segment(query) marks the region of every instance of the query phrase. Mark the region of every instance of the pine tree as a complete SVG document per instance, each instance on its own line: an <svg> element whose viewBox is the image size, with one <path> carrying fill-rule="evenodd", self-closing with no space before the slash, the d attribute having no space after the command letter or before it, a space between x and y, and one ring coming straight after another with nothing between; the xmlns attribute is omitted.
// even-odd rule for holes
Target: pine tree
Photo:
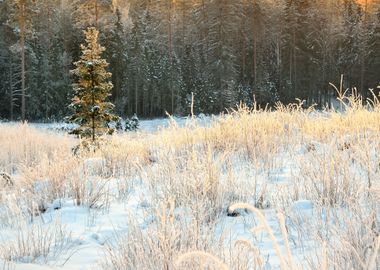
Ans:
<svg viewBox="0 0 380 270"><path fill-rule="evenodd" d="M372 48L371 49L371 65L369 77L370 84L372 87L376 87L376 85L379 85L377 91L380 91L380 79L379 75L380 65L380 0L375 0L377 1L373 1L374 23L374 33L371 39Z"/></svg>
<svg viewBox="0 0 380 270"><path fill-rule="evenodd" d="M117 20L112 30L108 34L107 39L104 40L107 50L104 56L109 62L109 71L113 74L112 79L113 86L112 95L112 100L115 105L115 111L120 115L125 115L127 106L127 96L126 98L127 90L126 78L127 62L127 46L125 28L123 24L120 10L116 9L115 13L116 13Z"/></svg>
<svg viewBox="0 0 380 270"><path fill-rule="evenodd" d="M74 134L86 138L91 138L93 144L97 137L106 134L112 134L114 129L110 127L110 123L118 120L119 118L111 113L114 105L106 100L109 96L113 87L112 83L107 80L111 78L111 74L105 70L108 64L105 60L101 58L101 54L105 51L105 48L98 44L98 38L99 32L93 26L84 31L86 38L86 45L81 45L82 55L79 61L73 63L76 67L72 72L78 79L77 83L73 84L74 94L70 108L74 109L74 114L67 118L68 122L75 123L80 126L73 130L69 134Z"/></svg>
<svg viewBox="0 0 380 270"><path fill-rule="evenodd" d="M277 101L294 102L295 98L306 99L306 106L315 103L322 105L328 104L334 93L328 83L340 84L340 75L344 73L344 88L357 87L365 97L369 94L367 89L376 87L379 83L380 55L380 0L233 0L128 0L0 0L0 117L26 120L59 119L66 114L65 109L71 101L68 93L72 79L69 75L73 60L80 57L81 30L93 25L100 31L99 42L108 49L102 56L109 64L107 70L112 73L112 97L109 101L115 104L115 113L123 116L136 114L142 117L164 116L166 112L183 115L188 114L193 95L195 113L217 113L242 101L251 105L253 99L261 105L272 104Z"/></svg>
<svg viewBox="0 0 380 270"><path fill-rule="evenodd" d="M110 30L109 27L112 26L116 18L113 13L113 2L115 1L109 0L74 0L70 2L73 8L73 15L75 22L76 27L83 28L93 26L101 30L103 34L106 34L105 30Z"/></svg>
<svg viewBox="0 0 380 270"><path fill-rule="evenodd" d="M209 51L207 67L211 73L214 85L214 89L219 93L216 110L222 111L226 108L233 107L237 102L236 79L237 81L238 72L236 58L237 53L235 47L235 41L236 33L241 21L239 15L238 11L241 10L241 1L215 0L211 2L209 12L209 44L208 51Z"/></svg>
<svg viewBox="0 0 380 270"><path fill-rule="evenodd" d="M35 1L29 0L12 0L11 3L12 20L12 24L15 23L15 28L18 29L20 38L19 44L21 48L20 50L21 54L21 112L21 116L22 122L26 122L26 60L26 39L27 35L30 30L31 26L31 19L32 15L36 12L35 7Z"/></svg>
<svg viewBox="0 0 380 270"><path fill-rule="evenodd" d="M125 131L137 131L139 127L140 123L139 125L139 120L136 114L134 114L131 119L127 118L125 122Z"/></svg>

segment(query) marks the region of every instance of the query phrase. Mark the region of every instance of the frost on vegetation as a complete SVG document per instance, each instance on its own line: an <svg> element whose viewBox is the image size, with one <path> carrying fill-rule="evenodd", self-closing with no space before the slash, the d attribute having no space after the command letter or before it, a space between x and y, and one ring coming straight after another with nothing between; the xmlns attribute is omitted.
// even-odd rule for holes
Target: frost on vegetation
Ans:
<svg viewBox="0 0 380 270"><path fill-rule="evenodd" d="M379 110L369 111L361 106L341 114L334 111L319 112L304 109L298 104L292 106L279 106L277 111L252 110L244 106L205 125L196 123L174 126L150 133L123 133L107 138L100 149L73 157L70 148L72 142L32 128L30 136L20 150L0 132L0 145L7 157L0 156L0 170L6 172L14 183L1 190L0 204L1 230L0 260L6 261L57 264L70 255L72 244L79 240L87 249L78 251L79 261L69 259L68 263L85 264L86 254L95 250L99 253L90 264L95 269L198 269L202 266L212 269L283 269L374 269L378 264L380 172ZM61 224L49 223L51 216L63 216ZM13 129L12 133L28 131L28 126L21 130ZM161 121L151 120L154 126ZM148 122L141 121L145 129Z"/></svg>
<svg viewBox="0 0 380 270"><path fill-rule="evenodd" d="M70 232L66 230L65 226L58 220L46 223L41 219L31 223L22 222L16 227L7 233L3 232L0 233L0 259L7 261L25 263L48 264L63 264L72 254L76 245L75 241L72 237Z"/></svg>

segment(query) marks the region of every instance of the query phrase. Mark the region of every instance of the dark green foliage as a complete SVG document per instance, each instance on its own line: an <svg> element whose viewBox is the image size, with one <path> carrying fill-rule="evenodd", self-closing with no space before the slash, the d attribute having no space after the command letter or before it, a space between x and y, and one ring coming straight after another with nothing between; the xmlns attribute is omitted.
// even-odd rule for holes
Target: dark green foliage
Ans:
<svg viewBox="0 0 380 270"><path fill-rule="evenodd" d="M135 114L130 118L132 119L127 118L125 122L125 131L137 131L137 130L139 127L139 120L136 114Z"/></svg>
<svg viewBox="0 0 380 270"><path fill-rule="evenodd" d="M109 64L109 70L113 75L111 79L113 86L109 100L115 105L114 112L124 117L135 113L141 117L165 116L167 112L171 114L189 115L193 95L194 113L218 113L241 102L252 105L255 100L259 105L274 104L278 101L286 103L294 102L296 97L306 100L305 105L330 105L335 93L328 82L339 85L340 76L344 74L344 88L357 87L363 96L369 97L368 88L375 88L380 80L380 0L369 0L361 4L356 0L333 1L329 0L280 0L276 1L258 0L175 0L135 0L123 1L101 0L74 0L70 1L50 0L2 0L0 6L0 118L20 119L22 99L21 67L22 63L20 23L27 22L24 50L26 117L29 121L42 120L60 120L67 114L66 109L71 100L71 92L73 60L80 57L81 30L89 26L97 26L101 33L99 40L107 49L102 56ZM27 11L23 20L18 15L17 3L26 3Z"/></svg>
<svg viewBox="0 0 380 270"><path fill-rule="evenodd" d="M105 71L108 64L106 60L101 58L101 54L106 49L98 44L98 32L94 27L90 27L84 32L86 36L86 45L81 45L82 53L81 59L73 64L77 67L72 72L77 79L77 83L73 84L74 94L70 107L75 113L67 118L68 122L78 124L77 128L70 132L83 138L91 138L93 142L98 137L105 134L112 134L115 130L109 126L111 122L116 122L119 118L111 113L114 107L112 103L106 101L111 94L112 87L112 83L108 81L111 77L111 73Z"/></svg>
<svg viewBox="0 0 380 270"><path fill-rule="evenodd" d="M123 130L123 126L120 118L117 122L116 120L115 129L118 131L122 131Z"/></svg>

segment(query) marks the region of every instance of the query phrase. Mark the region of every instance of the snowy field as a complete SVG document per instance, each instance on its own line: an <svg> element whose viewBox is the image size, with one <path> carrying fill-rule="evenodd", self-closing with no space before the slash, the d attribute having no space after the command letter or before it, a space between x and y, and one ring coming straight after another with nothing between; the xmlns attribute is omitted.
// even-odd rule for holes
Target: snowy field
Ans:
<svg viewBox="0 0 380 270"><path fill-rule="evenodd" d="M79 142L61 130L63 125L0 123L0 172L4 172L0 178L0 269L44 270L49 269L268 269L379 269L380 191L380 106L370 111L360 106L352 106L344 114L331 111L323 114L303 110L297 106L279 107L276 112L240 110L230 115L216 118L204 117L200 119L162 119L142 121L140 131L119 134L106 138L100 151L73 156L71 149Z"/></svg>
<svg viewBox="0 0 380 270"><path fill-rule="evenodd" d="M191 119L186 117L176 117L174 116L170 118L159 118L146 120L144 119L139 121L139 131L146 133L152 133L157 132L170 126L184 127L189 123ZM58 132L60 131L67 132L68 129L72 129L74 126L73 124L69 124L62 122L56 122L52 123L29 123L29 126L42 130L49 131ZM218 117L214 116L207 116L203 114L197 117L197 125L204 127L208 126L214 121L212 120ZM2 124L0 120L0 125L4 126L8 126L12 127L13 126L18 125L18 122L3 122Z"/></svg>

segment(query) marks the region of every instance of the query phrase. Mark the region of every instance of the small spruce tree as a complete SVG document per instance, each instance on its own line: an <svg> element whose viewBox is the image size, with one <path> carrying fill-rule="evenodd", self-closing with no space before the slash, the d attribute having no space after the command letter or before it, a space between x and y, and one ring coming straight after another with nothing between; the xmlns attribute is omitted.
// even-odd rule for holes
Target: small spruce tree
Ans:
<svg viewBox="0 0 380 270"><path fill-rule="evenodd" d="M132 117L131 119L127 118L125 124L125 131L137 131L139 127L139 120L136 114L136 112Z"/></svg>
<svg viewBox="0 0 380 270"><path fill-rule="evenodd" d="M105 51L105 48L98 44L98 39L99 31L93 27L89 27L84 33L86 37L86 45L81 45L82 54L79 61L73 63L76 67L72 72L77 78L77 82L73 84L74 96L69 107L75 112L67 118L68 122L80 125L69 133L74 134L86 139L91 139L93 144L99 136L106 134L112 134L115 130L110 127L110 123L118 121L120 118L112 114L114 105L106 100L110 96L113 85L109 80L112 74L106 71L108 64L106 60L101 58L101 54Z"/></svg>

